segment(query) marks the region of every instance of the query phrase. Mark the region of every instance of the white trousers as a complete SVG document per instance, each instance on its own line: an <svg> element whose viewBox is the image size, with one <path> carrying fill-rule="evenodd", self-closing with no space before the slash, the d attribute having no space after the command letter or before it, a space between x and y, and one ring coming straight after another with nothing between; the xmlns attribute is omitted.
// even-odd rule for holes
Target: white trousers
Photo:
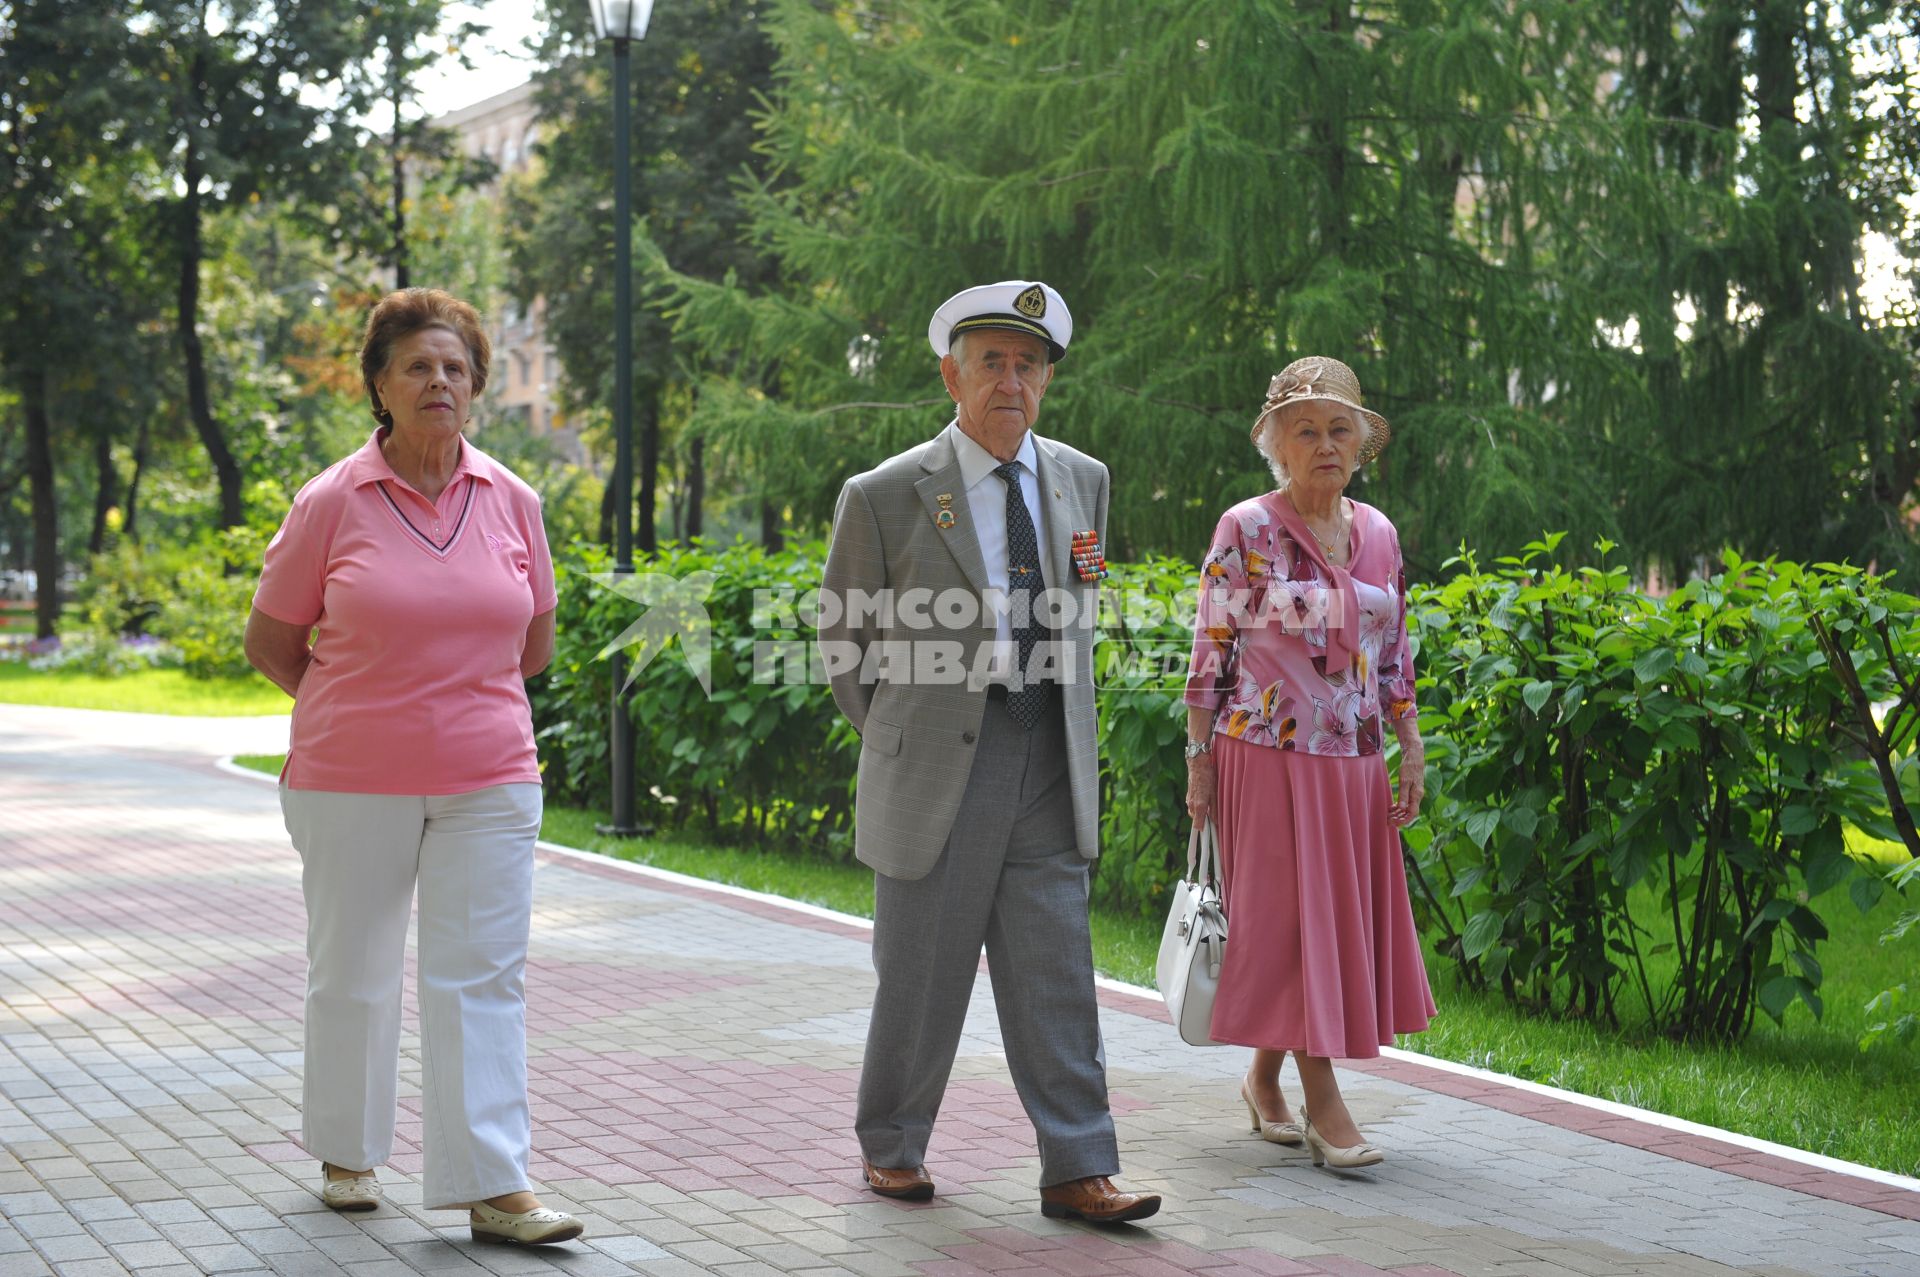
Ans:
<svg viewBox="0 0 1920 1277"><path fill-rule="evenodd" d="M524 970L530 928L533 858L542 812L542 786L519 782L456 795L418 797L280 789L285 825L302 860L309 966L305 1011L303 1142L309 1152L333 1166L362 1171L386 1162L393 1148L406 938L416 882L419 896L418 1000L423 1051L424 1207L448 1208L526 1189L531 1126L526 1081Z"/></svg>

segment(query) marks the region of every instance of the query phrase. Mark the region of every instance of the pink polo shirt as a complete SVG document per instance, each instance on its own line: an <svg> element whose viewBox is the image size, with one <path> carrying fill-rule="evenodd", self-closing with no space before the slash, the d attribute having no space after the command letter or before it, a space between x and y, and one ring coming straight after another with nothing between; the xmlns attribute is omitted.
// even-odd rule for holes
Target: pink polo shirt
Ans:
<svg viewBox="0 0 1920 1277"><path fill-rule="evenodd" d="M463 793L499 784L540 781L529 705L519 667L530 621L558 604L539 498L528 485L464 440L454 479L434 503L397 477L380 450L378 430L362 449L325 470L302 488L267 550L253 606L288 624L317 627L313 658L297 688L284 783L295 790L428 795Z"/></svg>

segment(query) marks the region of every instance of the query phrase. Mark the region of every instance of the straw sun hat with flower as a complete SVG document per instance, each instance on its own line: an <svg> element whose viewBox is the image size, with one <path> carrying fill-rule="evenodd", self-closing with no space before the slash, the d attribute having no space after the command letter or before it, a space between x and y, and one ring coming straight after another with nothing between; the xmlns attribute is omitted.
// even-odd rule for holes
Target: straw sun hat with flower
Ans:
<svg viewBox="0 0 1920 1277"><path fill-rule="evenodd" d="M1274 412L1295 403L1320 400L1341 404L1360 414L1368 423L1367 435L1356 457L1355 466L1369 462L1382 451L1391 438L1391 430L1384 416L1365 407L1358 379L1347 365L1332 357L1312 356L1295 360L1271 379L1265 402L1252 427L1252 437L1258 445L1261 427Z"/></svg>

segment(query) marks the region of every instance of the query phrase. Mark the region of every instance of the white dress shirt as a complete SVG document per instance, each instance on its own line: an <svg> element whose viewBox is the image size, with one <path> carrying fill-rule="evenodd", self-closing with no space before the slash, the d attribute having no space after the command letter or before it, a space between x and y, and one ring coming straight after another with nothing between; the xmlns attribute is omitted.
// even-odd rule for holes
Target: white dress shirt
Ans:
<svg viewBox="0 0 1920 1277"><path fill-rule="evenodd" d="M1009 587L1008 545L1006 523L1006 485L995 472L1001 462L959 428L956 421L947 428L961 472L974 532L985 564L989 588L1004 598ZM1052 587L1052 575L1037 472L1037 455L1030 430L1023 437L1014 459L1020 466L1021 492L1036 533L1044 586ZM999 608L996 620L996 638L992 667L996 675L989 681L1005 683L1014 661L1014 646L1006 610Z"/></svg>

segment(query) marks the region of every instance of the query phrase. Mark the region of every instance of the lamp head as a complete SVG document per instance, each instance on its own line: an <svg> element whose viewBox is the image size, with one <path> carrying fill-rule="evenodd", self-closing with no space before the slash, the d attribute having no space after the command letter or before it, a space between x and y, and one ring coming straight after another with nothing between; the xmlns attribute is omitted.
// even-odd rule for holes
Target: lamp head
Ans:
<svg viewBox="0 0 1920 1277"><path fill-rule="evenodd" d="M637 40L644 38L650 21L653 0L590 0L595 32L600 39Z"/></svg>

